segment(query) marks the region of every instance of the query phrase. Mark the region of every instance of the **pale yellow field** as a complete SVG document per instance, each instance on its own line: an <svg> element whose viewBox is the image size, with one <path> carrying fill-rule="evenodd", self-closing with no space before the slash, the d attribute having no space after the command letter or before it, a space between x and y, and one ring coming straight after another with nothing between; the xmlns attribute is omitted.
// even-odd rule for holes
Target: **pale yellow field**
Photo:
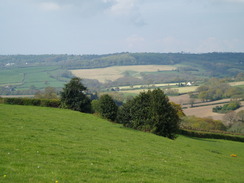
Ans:
<svg viewBox="0 0 244 183"><path fill-rule="evenodd" d="M237 82L230 82L229 84L232 86L244 85L244 81L241 81Z"/></svg>
<svg viewBox="0 0 244 183"><path fill-rule="evenodd" d="M141 72L150 72L165 71L172 70L176 69L176 67L168 65L138 65L136 66L117 66L104 68L92 69L86 69L74 70L70 70L72 73L74 75L81 78L94 79L96 79L101 82L105 82L108 80L114 81L115 80L121 77L123 77L123 73L127 71L131 71L135 72L139 74Z"/></svg>
<svg viewBox="0 0 244 183"><path fill-rule="evenodd" d="M182 87L173 88L171 89L176 89L180 92L178 93L184 93L191 92L195 91L198 86L190 86L188 87ZM129 90L124 90L120 92L127 93L139 94L141 92L149 90L147 89L139 89L131 90L127 89ZM166 86L168 85L163 85ZM163 86L162 84L161 86ZM122 88L121 86L120 88Z"/></svg>
<svg viewBox="0 0 244 183"><path fill-rule="evenodd" d="M216 120L223 120L223 117L225 114L216 113L212 112L212 108L217 106L221 106L224 104L220 105L222 104L217 104L215 105L205 106L192 108L188 108L183 110L186 115L193 115L199 117L211 117ZM240 110L244 110L244 102L241 102L242 107L238 108L240 109L235 110L235 112L239 112Z"/></svg>

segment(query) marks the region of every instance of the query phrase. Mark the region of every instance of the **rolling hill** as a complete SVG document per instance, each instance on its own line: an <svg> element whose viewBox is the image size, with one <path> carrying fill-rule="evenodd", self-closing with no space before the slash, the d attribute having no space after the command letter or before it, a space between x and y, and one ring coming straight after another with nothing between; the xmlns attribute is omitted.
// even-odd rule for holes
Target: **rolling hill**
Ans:
<svg viewBox="0 0 244 183"><path fill-rule="evenodd" d="M62 183L95 182L163 182L167 183L176 182L187 183L194 182L220 182L240 183L244 181L244 152L243 143L223 140L191 138L180 136L175 140L172 140L147 133L125 128L118 124L112 123L89 114L85 114L68 110L41 107L25 106L17 106L0 104L0 126L1 130L0 137L0 182L7 183L16 183L29 182L33 183L54 182ZM231 157L230 154L236 154L238 157Z"/></svg>

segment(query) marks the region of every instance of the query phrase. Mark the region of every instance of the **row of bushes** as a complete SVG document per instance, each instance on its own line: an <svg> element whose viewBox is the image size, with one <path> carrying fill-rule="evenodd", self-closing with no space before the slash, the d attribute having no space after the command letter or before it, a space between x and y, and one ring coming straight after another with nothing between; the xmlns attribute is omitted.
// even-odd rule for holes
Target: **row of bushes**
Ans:
<svg viewBox="0 0 244 183"><path fill-rule="evenodd" d="M217 133L206 132L200 131L196 131L184 129L180 129L179 133L182 135L188 136L191 137L206 138L215 139L219 139L230 140L235 141L244 142L244 136L239 136Z"/></svg>
<svg viewBox="0 0 244 183"><path fill-rule="evenodd" d="M232 111L238 109L240 106L240 102L238 101L233 101L229 103L224 105L225 106L217 106L212 109L213 112L222 113L227 113L228 111Z"/></svg>
<svg viewBox="0 0 244 183"><path fill-rule="evenodd" d="M56 99L42 99L26 98L4 98L3 101L4 104L22 105L30 105L35 106L52 107L56 108L60 107L61 103L60 100Z"/></svg>

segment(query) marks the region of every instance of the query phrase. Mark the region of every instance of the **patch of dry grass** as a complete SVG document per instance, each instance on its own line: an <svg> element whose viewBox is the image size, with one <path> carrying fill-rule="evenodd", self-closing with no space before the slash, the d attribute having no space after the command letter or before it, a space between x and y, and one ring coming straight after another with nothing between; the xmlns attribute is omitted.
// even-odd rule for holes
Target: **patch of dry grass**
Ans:
<svg viewBox="0 0 244 183"><path fill-rule="evenodd" d="M113 81L119 78L123 77L123 73L127 71L132 71L137 73L144 72L150 72L165 71L172 70L176 69L176 67L168 65L136 65L132 66L116 66L104 68L90 69L70 70L72 73L74 75L81 78L94 79L96 79L101 82L106 82L104 81L109 80Z"/></svg>

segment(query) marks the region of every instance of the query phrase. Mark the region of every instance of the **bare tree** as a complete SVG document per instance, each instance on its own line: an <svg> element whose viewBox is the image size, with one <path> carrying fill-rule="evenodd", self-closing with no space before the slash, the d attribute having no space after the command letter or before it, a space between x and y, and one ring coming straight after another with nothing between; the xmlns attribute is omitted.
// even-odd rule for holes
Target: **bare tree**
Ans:
<svg viewBox="0 0 244 183"><path fill-rule="evenodd" d="M244 110L239 111L236 115L237 119L238 120L242 122L244 122Z"/></svg>
<svg viewBox="0 0 244 183"><path fill-rule="evenodd" d="M223 118L223 119L226 123L228 126L234 125L233 124L236 120L236 112L232 111L231 111L227 113L226 113Z"/></svg>

